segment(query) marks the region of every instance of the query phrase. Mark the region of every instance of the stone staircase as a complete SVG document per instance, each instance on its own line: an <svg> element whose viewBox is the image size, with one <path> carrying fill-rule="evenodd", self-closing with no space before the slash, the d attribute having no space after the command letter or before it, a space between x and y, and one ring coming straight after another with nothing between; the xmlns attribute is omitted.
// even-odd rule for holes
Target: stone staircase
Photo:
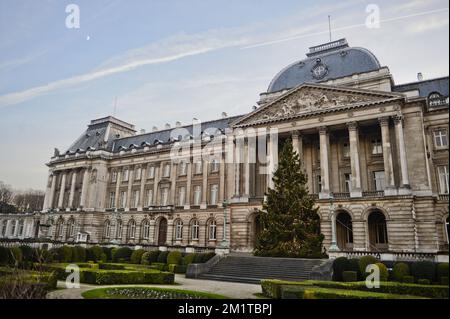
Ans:
<svg viewBox="0 0 450 319"><path fill-rule="evenodd" d="M308 259L286 258L258 257L243 254L241 255L230 255L222 259L208 271L199 275L198 278L202 279L248 283L259 283L263 279L278 279L294 281L309 280L312 269L323 265L329 260L325 259Z"/></svg>

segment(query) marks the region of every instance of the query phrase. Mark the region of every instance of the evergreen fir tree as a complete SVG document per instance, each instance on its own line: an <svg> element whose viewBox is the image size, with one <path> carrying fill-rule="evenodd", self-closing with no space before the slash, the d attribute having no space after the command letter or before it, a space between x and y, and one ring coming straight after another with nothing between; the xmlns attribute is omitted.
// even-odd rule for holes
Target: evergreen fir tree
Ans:
<svg viewBox="0 0 450 319"><path fill-rule="evenodd" d="M269 189L260 215L261 231L257 238L254 255L265 256L319 258L325 257L322 251L322 242L324 237L320 232L320 220L314 199L308 196L307 177L302 171L299 155L293 149L292 143L288 139L284 146L279 161L279 165L273 176L274 189Z"/></svg>

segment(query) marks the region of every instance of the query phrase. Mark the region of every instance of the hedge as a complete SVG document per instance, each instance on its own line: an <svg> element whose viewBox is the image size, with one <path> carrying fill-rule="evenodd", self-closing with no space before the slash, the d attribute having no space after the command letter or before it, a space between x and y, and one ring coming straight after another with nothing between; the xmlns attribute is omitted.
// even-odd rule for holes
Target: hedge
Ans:
<svg viewBox="0 0 450 319"><path fill-rule="evenodd" d="M356 282L357 280L357 273L354 271L343 271L342 276L342 280L345 282Z"/></svg>
<svg viewBox="0 0 450 319"><path fill-rule="evenodd" d="M364 256L359 259L359 267L362 278L363 279L364 279L369 275L366 271L367 266L371 264L375 264L380 261L374 257L369 255L368 256Z"/></svg>
<svg viewBox="0 0 450 319"><path fill-rule="evenodd" d="M434 263L430 261L417 261L419 262L414 262L411 266L411 273L417 281L418 280L423 279L427 279L431 282L434 282L436 269Z"/></svg>
<svg viewBox="0 0 450 319"><path fill-rule="evenodd" d="M96 262L104 262L108 261L108 258L102 247L98 246L92 246L86 250L86 260Z"/></svg>
<svg viewBox="0 0 450 319"><path fill-rule="evenodd" d="M281 299L422 299L421 297L415 296L398 295L394 294L374 292L372 291L348 290L337 289L314 287L288 286L283 286L281 290Z"/></svg>
<svg viewBox="0 0 450 319"><path fill-rule="evenodd" d="M349 260L345 257L338 257L340 258L336 258L333 263L333 280L336 281L342 281L344 280L343 276L343 272L347 270L348 270L348 268Z"/></svg>
<svg viewBox="0 0 450 319"><path fill-rule="evenodd" d="M437 266L437 278L440 283L442 283L442 278L447 278L447 282L448 282L449 272L449 263L439 263Z"/></svg>
<svg viewBox="0 0 450 319"><path fill-rule="evenodd" d="M131 248L125 247L119 247L121 248L116 248L112 249L111 253L113 262L129 261L133 251Z"/></svg>
<svg viewBox="0 0 450 319"><path fill-rule="evenodd" d="M142 255L141 262L142 264L149 265L157 261L160 251L159 250L155 250L153 251L146 252Z"/></svg>
<svg viewBox="0 0 450 319"><path fill-rule="evenodd" d="M168 269L168 268L167 264L163 263L155 262L157 263L152 263L151 266L152 266L156 269L162 271L164 271Z"/></svg>
<svg viewBox="0 0 450 319"><path fill-rule="evenodd" d="M384 282L387 281L388 281L389 275L388 269L387 268L383 263L379 262L374 265L378 266L379 270L380 281Z"/></svg>
<svg viewBox="0 0 450 319"><path fill-rule="evenodd" d="M182 264L187 266L188 265L192 263L193 263L196 254L194 253L189 253L184 256L182 260Z"/></svg>
<svg viewBox="0 0 450 319"><path fill-rule="evenodd" d="M167 264L174 264L178 265L181 264L182 257L181 252L177 251L170 251L167 257Z"/></svg>
<svg viewBox="0 0 450 319"><path fill-rule="evenodd" d="M381 282L379 288L370 289L367 287L365 282L359 282L347 283L327 281L309 281L297 282L277 280L262 280L261 285L263 293L266 297L277 299L281 298L281 286L313 286L325 288L349 290L374 291L375 290L380 293L386 293L404 295L409 295L433 298L447 299L449 295L449 287L441 285L427 285L411 284L392 282Z"/></svg>
<svg viewBox="0 0 450 319"><path fill-rule="evenodd" d="M402 282L405 283L414 283L414 277L412 276L407 275L409 276L403 276L403 278Z"/></svg>
<svg viewBox="0 0 450 319"><path fill-rule="evenodd" d="M410 275L410 269L408 265L408 264L401 262L397 262L399 263L395 263L393 270L393 279L399 282L403 282L404 277Z"/></svg>
<svg viewBox="0 0 450 319"><path fill-rule="evenodd" d="M168 271L169 271L176 274L182 274L186 273L187 266L186 265L170 264L168 266Z"/></svg>
<svg viewBox="0 0 450 319"><path fill-rule="evenodd" d="M140 264L141 262L142 256L145 252L146 251L142 249L138 249L133 251L130 257L130 262L134 264Z"/></svg>

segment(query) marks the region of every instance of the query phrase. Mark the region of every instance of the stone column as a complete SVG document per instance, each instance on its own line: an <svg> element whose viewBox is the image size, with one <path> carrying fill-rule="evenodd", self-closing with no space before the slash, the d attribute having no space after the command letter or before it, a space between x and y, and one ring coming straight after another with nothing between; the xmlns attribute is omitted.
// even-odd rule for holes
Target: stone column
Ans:
<svg viewBox="0 0 450 319"><path fill-rule="evenodd" d="M401 176L401 187L399 190L400 193L404 195L411 193L410 189L408 171L406 155L406 151L404 139L403 126L403 117L399 115L394 117L396 137L397 139L397 143L399 151L400 162Z"/></svg>
<svg viewBox="0 0 450 319"><path fill-rule="evenodd" d="M134 167L130 167L129 170L128 179L128 183L126 201L125 210L128 211L132 207L131 198L132 188L134 177Z"/></svg>
<svg viewBox="0 0 450 319"><path fill-rule="evenodd" d="M191 194L192 180L192 162L190 158L186 163L187 167L187 173L186 192L186 196L184 209L190 209Z"/></svg>
<svg viewBox="0 0 450 319"><path fill-rule="evenodd" d="M208 186L207 182L208 172L208 162L207 158L204 158L202 164L203 165L202 172L202 195L200 209L206 209L207 207L207 198Z"/></svg>
<svg viewBox="0 0 450 319"><path fill-rule="evenodd" d="M233 196L235 192L234 189L235 184L234 181L235 176L234 175L234 140L233 142L234 137L232 134L228 134L226 138L226 148L225 155L227 171L227 196L228 198Z"/></svg>
<svg viewBox="0 0 450 319"><path fill-rule="evenodd" d="M385 186L385 190L384 192L386 196L396 195L395 184L393 170L393 166L391 146L390 140L389 127L389 117L383 117L379 119L379 121L381 127L382 143L384 164Z"/></svg>
<svg viewBox="0 0 450 319"><path fill-rule="evenodd" d="M118 169L117 172L116 184L115 193L114 204L114 208L116 208L116 210L119 206L120 194L120 187L122 175L122 170Z"/></svg>
<svg viewBox="0 0 450 319"><path fill-rule="evenodd" d="M82 188L80 200L80 206L81 208L85 208L86 204L87 195L89 179L89 169L87 168L86 167L83 174L82 187Z"/></svg>
<svg viewBox="0 0 450 319"><path fill-rule="evenodd" d="M63 172L60 186L60 190L58 202L58 209L62 209L63 208L64 198L65 189L66 179L66 172Z"/></svg>
<svg viewBox="0 0 450 319"><path fill-rule="evenodd" d="M177 170L177 164L173 163L172 162L171 171L171 185L170 196L170 200L169 202L170 204L175 206L176 205L175 200L176 196L176 188Z"/></svg>
<svg viewBox="0 0 450 319"><path fill-rule="evenodd" d="M300 160L302 168L306 167L305 166L304 164L303 147L303 140L301 135L299 131L293 131L292 134L292 142L294 151L297 152L300 158Z"/></svg>
<svg viewBox="0 0 450 319"><path fill-rule="evenodd" d="M348 125L350 148L351 177L352 188L349 195L352 197L362 197L361 177L361 173L359 157L360 157L359 144L359 134L358 127L356 122L349 122Z"/></svg>
<svg viewBox="0 0 450 319"><path fill-rule="evenodd" d="M171 219L168 219L167 224L166 244L170 246L173 245L173 233L174 225L172 217Z"/></svg>
<svg viewBox="0 0 450 319"><path fill-rule="evenodd" d="M247 137L247 160L248 164L246 168L247 172L246 177L248 180L248 185L246 181L246 187L247 189L246 194L251 197L255 195L255 174L257 158L256 149L257 137L256 132L249 132L248 130Z"/></svg>
<svg viewBox="0 0 450 319"><path fill-rule="evenodd" d="M247 140L247 143L245 143L245 149L244 147L245 152L244 157L244 188L244 192L243 196L248 199L250 195L250 146Z"/></svg>
<svg viewBox="0 0 450 319"><path fill-rule="evenodd" d="M225 198L225 160L224 155L222 152L220 160L219 175L219 195L218 206L222 206L223 202Z"/></svg>
<svg viewBox="0 0 450 319"><path fill-rule="evenodd" d="M330 198L330 189L329 166L329 154L328 150L329 142L329 136L327 130L325 126L319 128L320 144L320 158L321 180L321 191L319 194L319 198Z"/></svg>
<svg viewBox="0 0 450 319"><path fill-rule="evenodd" d="M155 164L154 180L154 184L153 193L154 191L153 198L153 206L159 206L158 195L158 186L160 178L160 174L161 176L163 174L162 169L162 162L159 169L158 168Z"/></svg>
<svg viewBox="0 0 450 319"><path fill-rule="evenodd" d="M268 139L268 145L267 150L269 154L268 173L268 184L269 188L273 188L274 186L273 179L273 175L276 170L278 166L278 134L275 129L271 129L270 132Z"/></svg>
<svg viewBox="0 0 450 319"><path fill-rule="evenodd" d="M52 173L52 178L50 191L48 200L47 205L47 209L52 209L54 204L54 197L55 193L57 176L56 173Z"/></svg>
<svg viewBox="0 0 450 319"><path fill-rule="evenodd" d="M73 208L73 204L75 192L76 180L77 176L77 172L75 169L72 174L71 186L70 191L69 200L68 209Z"/></svg>
<svg viewBox="0 0 450 319"><path fill-rule="evenodd" d="M138 210L142 210L144 206L145 202L145 193L144 195L145 189L145 184L147 175L147 169L145 166L141 168L141 178L140 191L139 206Z"/></svg>
<svg viewBox="0 0 450 319"><path fill-rule="evenodd" d="M241 191L240 187L241 179L240 180L241 170L242 154L241 143L242 142L237 139L236 138L236 143L234 146L234 152L235 156L234 163L234 197L240 197Z"/></svg>

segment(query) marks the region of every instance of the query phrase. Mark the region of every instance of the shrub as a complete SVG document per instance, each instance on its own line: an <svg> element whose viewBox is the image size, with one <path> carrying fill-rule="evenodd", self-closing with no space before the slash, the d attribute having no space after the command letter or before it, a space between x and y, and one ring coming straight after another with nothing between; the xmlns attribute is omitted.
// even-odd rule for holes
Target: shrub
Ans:
<svg viewBox="0 0 450 319"><path fill-rule="evenodd" d="M97 246L92 246L86 250L86 258L87 260L91 260L95 262L99 262L100 261L105 262L107 261L107 257L102 248L103 247Z"/></svg>
<svg viewBox="0 0 450 319"><path fill-rule="evenodd" d="M155 267L157 269L161 271L164 271L168 269L167 267L168 267L165 263L161 263L158 262L150 264Z"/></svg>
<svg viewBox="0 0 450 319"><path fill-rule="evenodd" d="M193 263L196 254L194 253L191 253L187 254L183 257L182 264L187 266L188 265L192 263Z"/></svg>
<svg viewBox="0 0 450 319"><path fill-rule="evenodd" d="M378 261L375 257L368 255L369 256L364 256L359 259L359 267L362 278L364 279L367 277L368 273L366 273L366 269L368 265L372 264L376 264Z"/></svg>
<svg viewBox="0 0 450 319"><path fill-rule="evenodd" d="M442 276L440 280L440 284L442 285L449 286L449 278L447 275L446 277Z"/></svg>
<svg viewBox="0 0 450 319"><path fill-rule="evenodd" d="M33 261L34 253L34 249L29 246L25 245L22 245L18 247L21 250L22 254L22 260L25 262L31 262Z"/></svg>
<svg viewBox="0 0 450 319"><path fill-rule="evenodd" d="M99 263L98 266L99 269L108 270L125 270L125 266L123 265L114 264L104 263Z"/></svg>
<svg viewBox="0 0 450 319"><path fill-rule="evenodd" d="M57 260L59 260L61 262L71 262L72 260L73 255L72 248L69 246L63 246L57 249L56 248Z"/></svg>
<svg viewBox="0 0 450 319"><path fill-rule="evenodd" d="M139 264L141 262L142 256L145 252L146 251L142 249L138 249L133 251L130 257L130 262L134 264Z"/></svg>
<svg viewBox="0 0 450 319"><path fill-rule="evenodd" d="M157 262L159 263L163 263L166 264L167 262L167 257L169 253L168 251L161 251L158 256L157 258Z"/></svg>
<svg viewBox="0 0 450 319"><path fill-rule="evenodd" d="M389 273L387 267L382 263L380 262L375 264L377 267L378 265L380 277L380 281L388 281L389 275Z"/></svg>
<svg viewBox="0 0 450 319"><path fill-rule="evenodd" d="M9 249L2 246L0 246L0 265L4 265L8 264L9 258Z"/></svg>
<svg viewBox="0 0 450 319"><path fill-rule="evenodd" d="M442 278L445 277L447 277L448 279L449 273L449 263L439 263L437 266L437 278L439 282L442 282Z"/></svg>
<svg viewBox="0 0 450 319"><path fill-rule="evenodd" d="M393 278L394 280L399 282L403 282L403 278L410 275L410 270L408 264L401 262L399 262L395 264L393 270Z"/></svg>
<svg viewBox="0 0 450 319"><path fill-rule="evenodd" d="M402 282L405 283L414 283L414 277L409 275L405 276L403 276Z"/></svg>
<svg viewBox="0 0 450 319"><path fill-rule="evenodd" d="M336 258L333 263L333 280L336 281L343 281L343 272L347 270L348 270L348 266L349 262L347 258L345 257L338 257L340 258Z"/></svg>
<svg viewBox="0 0 450 319"><path fill-rule="evenodd" d="M173 264L177 265L181 264L181 258L182 260L181 252L177 251L170 251L167 257L167 264Z"/></svg>
<svg viewBox="0 0 450 319"><path fill-rule="evenodd" d="M343 271L342 276L342 280L345 282L356 282L357 280L357 273L354 271Z"/></svg>
<svg viewBox="0 0 450 319"><path fill-rule="evenodd" d="M411 267L411 272L414 277L418 280L423 279L427 279L431 282L435 281L434 280L435 274L435 265L433 262L429 261L417 261L419 262L414 262Z"/></svg>
<svg viewBox="0 0 450 319"><path fill-rule="evenodd" d="M418 284L425 285L430 285L430 280L426 279L419 279L418 282Z"/></svg>
<svg viewBox="0 0 450 319"><path fill-rule="evenodd" d="M141 263L147 265L149 265L157 261L158 256L160 252L158 250L154 250L152 251L146 252L142 255L141 259Z"/></svg>
<svg viewBox="0 0 450 319"><path fill-rule="evenodd" d="M101 247L103 251L103 252L105 255L104 259L105 263L107 261L112 261L112 252L113 248L111 247Z"/></svg>
<svg viewBox="0 0 450 319"><path fill-rule="evenodd" d="M77 262L85 262L86 260L86 250L84 247L78 246L76 246L72 248L72 260L70 261Z"/></svg>
<svg viewBox="0 0 450 319"><path fill-rule="evenodd" d="M173 264L169 264L168 266L168 270L173 273L178 274L182 274L186 273L187 266L183 265Z"/></svg>
<svg viewBox="0 0 450 319"><path fill-rule="evenodd" d="M133 250L127 247L120 247L122 248L114 249L112 251L112 261L115 262L128 262L130 259Z"/></svg>
<svg viewBox="0 0 450 319"><path fill-rule="evenodd" d="M193 263L204 263L208 261L210 259L215 256L215 253L196 253L194 257Z"/></svg>
<svg viewBox="0 0 450 319"><path fill-rule="evenodd" d="M359 265L359 259L349 259L348 262L347 268L344 270L349 271L355 271L357 274L357 279L360 280L362 279L362 276L360 272Z"/></svg>

